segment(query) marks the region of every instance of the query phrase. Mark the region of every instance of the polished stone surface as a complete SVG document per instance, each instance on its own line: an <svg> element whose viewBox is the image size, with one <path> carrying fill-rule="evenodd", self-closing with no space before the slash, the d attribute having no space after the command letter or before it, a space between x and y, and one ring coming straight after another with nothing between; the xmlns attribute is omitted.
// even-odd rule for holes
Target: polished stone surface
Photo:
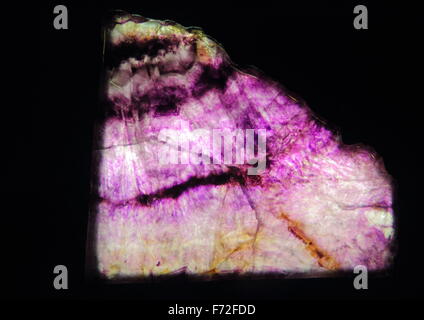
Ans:
<svg viewBox="0 0 424 320"><path fill-rule="evenodd" d="M133 15L120 15L106 31L105 74L105 114L96 125L92 192L93 196L92 217L94 226L90 239L94 244L95 267L103 277L116 279L180 273L207 275L231 273L274 273L291 276L323 274L352 269L357 265L364 265L370 270L383 270L391 264L394 226L392 203L393 186L382 161L370 148L358 145L348 146L342 144L340 137L325 126L304 103L290 95L284 87L256 71L241 70L233 65L224 49L198 29L187 29L173 22L148 19ZM199 128L208 131L219 129L244 133L251 129L266 130L266 165L263 171L252 175L247 171L254 166L247 155L242 162L206 163L208 159L221 155L222 150L212 150L209 139L195 139L188 145L180 142ZM179 157L179 165L164 161L164 144L175 148ZM199 146L210 151L200 164L193 162ZM161 138L164 129L172 130L168 140Z"/></svg>

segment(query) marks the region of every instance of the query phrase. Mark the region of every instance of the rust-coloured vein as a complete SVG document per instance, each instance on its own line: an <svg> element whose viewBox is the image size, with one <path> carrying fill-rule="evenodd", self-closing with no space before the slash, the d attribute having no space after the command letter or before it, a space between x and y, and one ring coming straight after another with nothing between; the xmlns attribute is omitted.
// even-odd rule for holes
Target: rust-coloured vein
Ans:
<svg viewBox="0 0 424 320"><path fill-rule="evenodd" d="M320 266L330 270L334 270L339 268L339 263L330 255L316 245L303 231L299 223L290 219L287 214L281 212L279 218L285 220L288 224L288 229L293 235L299 239L305 244L306 248L311 255L311 256L315 258Z"/></svg>
<svg viewBox="0 0 424 320"><path fill-rule="evenodd" d="M251 240L243 243L238 246L225 255L225 257L218 259L215 256L215 260L219 260L213 263L213 267L209 270L204 273L206 274L213 274L218 273L218 271L217 267L232 256L235 253L246 249L250 247L253 243L253 241Z"/></svg>

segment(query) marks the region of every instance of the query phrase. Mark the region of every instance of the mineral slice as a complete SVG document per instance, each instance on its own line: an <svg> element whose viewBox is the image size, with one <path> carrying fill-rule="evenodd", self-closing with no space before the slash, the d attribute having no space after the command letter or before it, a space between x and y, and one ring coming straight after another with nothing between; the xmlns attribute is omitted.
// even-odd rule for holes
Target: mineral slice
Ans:
<svg viewBox="0 0 424 320"><path fill-rule="evenodd" d="M359 264L371 271L385 270L392 264L394 235L392 200L393 186L381 160L369 147L343 145L339 136L324 125L304 103L292 97L284 87L257 72L241 70L232 63L223 48L197 28L186 28L172 21L160 21L129 14L117 14L105 28L103 109L96 123L93 156L93 173L89 264L104 279L140 278L151 276L184 273L192 275L241 274L273 274L285 276L305 276L352 271Z"/></svg>

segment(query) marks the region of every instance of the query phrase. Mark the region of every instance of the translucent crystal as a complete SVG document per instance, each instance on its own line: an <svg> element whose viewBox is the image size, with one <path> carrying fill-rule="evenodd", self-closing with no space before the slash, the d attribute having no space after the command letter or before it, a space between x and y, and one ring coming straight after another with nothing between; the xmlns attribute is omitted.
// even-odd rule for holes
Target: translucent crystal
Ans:
<svg viewBox="0 0 424 320"><path fill-rule="evenodd" d="M392 205L392 184L382 162L372 150L363 146L344 146L338 135L326 128L306 105L290 95L281 85L256 72L241 70L233 65L223 48L197 28L185 28L172 21L160 21L122 13L105 30L105 56L104 116L98 119L94 152L90 243L91 251L90 266L105 278L139 277L180 273L206 275L226 273L275 273L287 275L308 275L351 270L358 265L364 265L370 270L383 270L391 264L394 229ZM214 148L214 131L224 136L223 147Z"/></svg>

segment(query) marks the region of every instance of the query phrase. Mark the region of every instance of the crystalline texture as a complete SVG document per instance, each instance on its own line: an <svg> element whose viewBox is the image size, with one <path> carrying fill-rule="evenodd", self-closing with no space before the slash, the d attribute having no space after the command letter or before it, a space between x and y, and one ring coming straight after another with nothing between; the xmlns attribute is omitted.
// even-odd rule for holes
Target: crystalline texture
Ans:
<svg viewBox="0 0 424 320"><path fill-rule="evenodd" d="M199 29L188 29L170 21L157 21L133 15L118 15L106 30L104 116L97 124L94 157L92 221L94 226L90 234L94 268L105 278L138 277L184 272L201 275L225 273L278 273L288 275L305 275L353 269L357 265L364 265L370 270L380 270L390 266L394 231L391 180L375 153L362 146L344 146L338 136L316 119L310 109L287 93L283 87L260 74L237 69L220 46L209 38ZM247 174L250 166L246 161L240 164L162 164L161 151L164 141L158 138L162 129L182 130L187 129L266 129L266 170L258 175ZM181 157L192 150L176 145Z"/></svg>

